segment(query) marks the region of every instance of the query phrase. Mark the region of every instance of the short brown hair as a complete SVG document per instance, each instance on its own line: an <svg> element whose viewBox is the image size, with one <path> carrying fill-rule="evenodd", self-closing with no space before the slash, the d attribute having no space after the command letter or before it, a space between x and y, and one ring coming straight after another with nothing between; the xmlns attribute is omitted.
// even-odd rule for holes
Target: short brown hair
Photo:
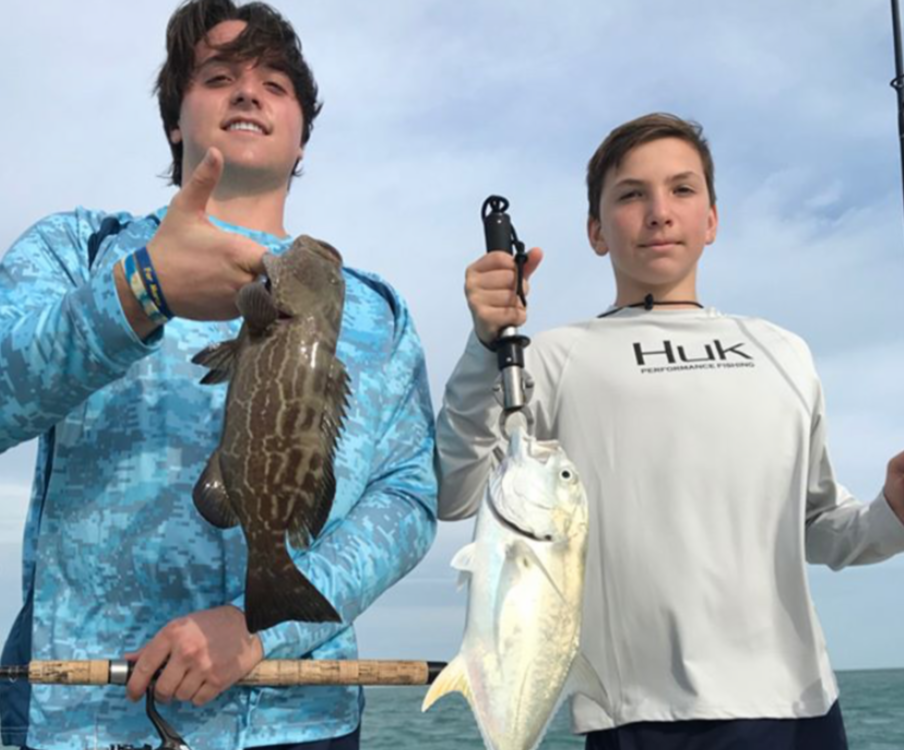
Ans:
<svg viewBox="0 0 904 750"><path fill-rule="evenodd" d="M714 182L714 164L707 140L703 136L702 126L693 121L683 119L669 113L653 113L635 119L621 125L610 132L589 161L587 169L587 185L590 216L599 220L599 209L605 177L611 169L617 168L630 151L640 145L664 138L678 138L690 144L700 155L711 206L715 206L716 198Z"/></svg>
<svg viewBox="0 0 904 750"><path fill-rule="evenodd" d="M183 97L191 82L195 66L195 46L204 39L212 28L225 21L236 20L243 21L248 25L232 42L215 47L219 52L236 61L254 60L285 73L290 79L303 116L302 146L310 139L314 120L322 106L317 100L318 89L311 70L303 56L300 41L292 26L275 10L263 2L252 2L238 7L232 0L190 0L179 7L171 17L167 27L167 57L159 73L155 88L164 129L174 158L170 170L171 184L181 186L183 144L171 142L170 134L178 125Z"/></svg>

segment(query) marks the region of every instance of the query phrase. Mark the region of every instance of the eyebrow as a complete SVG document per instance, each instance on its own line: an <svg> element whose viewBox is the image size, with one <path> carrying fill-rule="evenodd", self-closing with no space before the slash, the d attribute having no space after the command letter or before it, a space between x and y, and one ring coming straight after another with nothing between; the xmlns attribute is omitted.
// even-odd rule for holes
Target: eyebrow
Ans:
<svg viewBox="0 0 904 750"><path fill-rule="evenodd" d="M678 182L692 178L701 179L700 175L692 171L686 171L671 176L665 181L671 183ZM648 182L634 178L626 178L616 182L613 188L619 188L633 186L643 186Z"/></svg>
<svg viewBox="0 0 904 750"><path fill-rule="evenodd" d="M218 66L218 65L231 66L242 64L244 61L236 58L221 54L214 54L195 67L194 72L198 73L209 67ZM288 77L288 74L283 70L271 64L263 63L261 67L265 69L276 73L280 73Z"/></svg>

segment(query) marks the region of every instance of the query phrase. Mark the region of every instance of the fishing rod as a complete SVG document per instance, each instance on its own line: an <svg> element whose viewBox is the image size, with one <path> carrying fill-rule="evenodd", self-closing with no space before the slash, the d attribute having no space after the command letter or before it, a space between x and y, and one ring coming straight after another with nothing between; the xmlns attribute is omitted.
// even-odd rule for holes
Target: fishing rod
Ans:
<svg viewBox="0 0 904 750"><path fill-rule="evenodd" d="M264 660L235 684L250 687L311 685L332 686L414 686L431 684L446 666L446 662L383 660ZM0 678L12 681L26 680L33 684L53 684L91 686L110 685L126 685L133 672L136 663L124 660L87 660L83 661L33 661L26 665L0 666ZM156 676L146 691L146 713L163 743L155 749L146 744L140 747L126 744L114 744L109 750L191 750L187 743L157 711L154 696Z"/></svg>
<svg viewBox="0 0 904 750"><path fill-rule="evenodd" d="M512 417L519 415L525 422L529 431L533 424L532 415L526 407L533 390L533 381L525 370L524 349L530 344L530 338L519 333L518 327L510 326L501 330L490 348L496 352L498 365L501 375L501 391L500 398L503 409L500 419L503 434L509 436L508 423ZM484 227L487 252L505 252L514 256L517 271L516 294L526 308L527 302L523 287L524 281L523 269L527 259L524 243L520 241L508 213L509 201L502 196L492 195L485 200L481 211Z"/></svg>
<svg viewBox="0 0 904 750"><path fill-rule="evenodd" d="M898 120L899 140L901 152L902 176L902 182L904 182L904 51L902 51L901 28L899 6L898 0L891 0L892 10L896 74L890 85L896 90L898 102Z"/></svg>

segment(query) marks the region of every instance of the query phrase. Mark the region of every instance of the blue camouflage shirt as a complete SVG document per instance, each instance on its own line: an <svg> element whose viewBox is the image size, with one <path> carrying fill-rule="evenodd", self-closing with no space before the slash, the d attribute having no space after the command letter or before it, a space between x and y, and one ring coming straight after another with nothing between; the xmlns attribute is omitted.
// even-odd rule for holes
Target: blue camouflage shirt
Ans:
<svg viewBox="0 0 904 750"><path fill-rule="evenodd" d="M175 319L143 342L133 332L122 311L111 273L117 260L149 242L166 210L144 217L79 210L46 218L27 231L0 260L0 451L40 436L38 461L24 537L22 609L3 651L3 663L114 658L144 645L169 621L192 612L231 603L242 608L246 549L241 529L219 530L202 519L192 503L192 489L219 439L227 385L200 386L205 370L189 359L212 342L236 337L241 321L218 323ZM345 268L346 296L338 353L350 375L352 396L335 463L337 487L329 522L310 549L296 554L297 565L343 616L340 624L283 623L260 633L266 658L355 659L354 619L424 556L435 534L435 480L433 468L433 421L422 349L405 304L388 285L373 275ZM220 750L313 740L350 733L358 725L362 701L359 689L334 687L233 688L202 708L175 701L161 710L195 750ZM158 744L142 705L129 702L122 687L76 687L17 683L0 684L0 716L4 743L54 750L106 747L113 743ZM248 236L274 253L284 252L292 241L214 221L221 228ZM104 219L122 226L97 244Z"/></svg>

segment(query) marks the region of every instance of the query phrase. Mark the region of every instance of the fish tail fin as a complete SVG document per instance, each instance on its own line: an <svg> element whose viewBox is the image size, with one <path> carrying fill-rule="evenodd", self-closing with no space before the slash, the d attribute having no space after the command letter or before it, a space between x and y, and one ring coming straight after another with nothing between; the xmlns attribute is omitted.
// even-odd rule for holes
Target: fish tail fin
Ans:
<svg viewBox="0 0 904 750"><path fill-rule="evenodd" d="M254 633L291 620L309 622L341 622L342 618L333 606L296 566L284 547L252 556L250 549L246 580L245 605L246 622L249 632Z"/></svg>
<svg viewBox="0 0 904 750"><path fill-rule="evenodd" d="M471 706L473 706L473 696L465 667L465 662L459 654L441 672L431 686L422 704L422 712L427 711L438 699L451 692L458 692L462 694Z"/></svg>

